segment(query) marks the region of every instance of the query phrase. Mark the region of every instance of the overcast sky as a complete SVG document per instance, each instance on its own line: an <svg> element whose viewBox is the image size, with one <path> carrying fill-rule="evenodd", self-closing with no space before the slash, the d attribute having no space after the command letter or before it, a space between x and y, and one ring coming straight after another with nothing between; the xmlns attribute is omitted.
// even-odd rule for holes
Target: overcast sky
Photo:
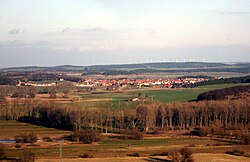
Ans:
<svg viewBox="0 0 250 162"><path fill-rule="evenodd" d="M80 65L130 63L168 61L190 61L243 62L250 62L250 0L0 0L0 67L22 66L35 65L63 65L65 64Z"/></svg>

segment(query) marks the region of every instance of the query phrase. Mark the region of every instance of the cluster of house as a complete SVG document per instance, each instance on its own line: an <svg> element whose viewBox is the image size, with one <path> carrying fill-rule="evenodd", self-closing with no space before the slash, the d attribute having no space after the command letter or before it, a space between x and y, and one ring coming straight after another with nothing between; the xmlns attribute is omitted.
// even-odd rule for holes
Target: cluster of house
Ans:
<svg viewBox="0 0 250 162"><path fill-rule="evenodd" d="M172 87L177 85L180 86L186 86L192 84L196 84L194 83L201 82L207 80L206 78L185 78L181 79L177 78L159 79L97 79L87 78L85 79L81 80L83 81L76 83L72 83L77 87L89 87L108 86L106 87L113 86L129 86L148 87L153 87L157 86L161 87L172 88ZM55 86L58 84L56 83L40 83L24 82L20 82L16 85L19 86L25 86L44 87L48 87Z"/></svg>
<svg viewBox="0 0 250 162"><path fill-rule="evenodd" d="M58 84L56 83L39 83L25 82L20 82L20 80L16 86L27 86L42 87L48 87L55 86Z"/></svg>
<svg viewBox="0 0 250 162"><path fill-rule="evenodd" d="M127 85L143 87L148 87L159 86L164 87L171 88L176 85L184 86L187 85L193 84L207 80L208 79L202 78L186 78L182 79L174 78L171 78L167 79L116 79L106 80L99 79L101 80L93 79L85 79L78 83L76 83L76 86L81 87L88 87L107 86L122 86Z"/></svg>

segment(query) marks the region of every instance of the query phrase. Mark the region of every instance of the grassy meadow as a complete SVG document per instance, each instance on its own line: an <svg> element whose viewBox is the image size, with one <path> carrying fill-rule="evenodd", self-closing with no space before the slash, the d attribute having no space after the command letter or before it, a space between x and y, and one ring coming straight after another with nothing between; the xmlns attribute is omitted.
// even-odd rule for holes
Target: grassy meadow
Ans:
<svg viewBox="0 0 250 162"><path fill-rule="evenodd" d="M220 84L216 85L213 85L203 86L192 88L178 88L174 89L160 88L150 88L136 89L119 92L110 92L106 91L101 93L95 93L93 94L89 93L81 94L77 94L71 95L70 99L71 98L79 98L81 99L76 102L68 102L67 105L75 106L76 107L87 108L100 107L101 102L102 103L106 103L111 102L116 105L114 106L117 107L127 107L128 105L125 101L125 100L132 99L138 97L139 93L142 94L146 95L151 99L166 103L173 102L183 102L193 100L195 100L199 94L205 92L217 89L219 89L236 86L245 85L249 85L247 84Z"/></svg>
<svg viewBox="0 0 250 162"><path fill-rule="evenodd" d="M221 89L230 87L244 85L249 85L247 84L220 84L216 85L213 85L203 86L192 88L186 88L172 89L160 90L146 90L142 92L146 94L152 99L157 100L165 103L172 102L181 102L193 100L196 100L198 95L204 92L206 92L217 89Z"/></svg>

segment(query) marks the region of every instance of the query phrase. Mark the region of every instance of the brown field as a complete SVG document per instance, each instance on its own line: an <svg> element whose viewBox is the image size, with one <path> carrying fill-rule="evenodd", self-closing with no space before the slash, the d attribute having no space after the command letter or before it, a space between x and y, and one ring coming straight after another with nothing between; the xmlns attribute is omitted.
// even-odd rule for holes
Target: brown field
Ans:
<svg viewBox="0 0 250 162"><path fill-rule="evenodd" d="M1 121L0 119L0 139L13 139L16 135L24 133L28 133L32 132L36 134L37 134L38 137L47 137L45 136L54 137L60 137L65 134L69 134L69 131L65 131L59 130L52 128L48 128L31 124L14 121Z"/></svg>
<svg viewBox="0 0 250 162"><path fill-rule="evenodd" d="M168 156L151 156L154 154L159 154L163 152L170 152L179 148L188 147L193 151L195 160L199 162L218 161L225 162L233 161L237 162L250 161L250 159L246 157L229 155L225 154L226 151L230 151L236 149L244 151L246 156L249 155L250 145L238 145L233 143L233 141L196 137L178 135L184 131L170 131L165 134L155 135L146 135L144 140L120 140L117 134L103 134L102 140L99 142L91 144L79 144L69 141L64 141L63 146L63 153L64 161L105 161L115 162L118 161L159 161L168 161ZM0 139L13 139L16 134L33 132L38 135L39 141L34 144L36 145L28 144L22 144L22 148L15 148L15 143L9 144L4 144L8 147L7 154L11 157L20 157L24 151L31 151L35 153L37 160L46 162L59 160L59 141L55 140L52 142L46 142L42 141L42 138L47 136L52 137L60 137L71 132L67 131L63 131L34 125L30 124L13 121L1 121L0 126ZM88 154L94 158L79 158L79 155ZM140 157L132 157L133 153L139 153Z"/></svg>
<svg viewBox="0 0 250 162"><path fill-rule="evenodd" d="M90 158L82 159L84 158L67 159L63 159L64 161L71 162L76 162L80 161L85 162L83 161L97 162L101 162L105 161L112 162L125 162L129 161L138 162L161 162L159 161L166 162L170 162L169 158L168 158L165 156L153 156L149 157L125 157L107 158ZM235 156L224 154L217 154L205 153L202 153L198 154L194 154L193 156L195 160L195 161L200 162L245 162L249 161L249 158L245 157ZM37 159L38 162L55 162L59 160L60 159Z"/></svg>

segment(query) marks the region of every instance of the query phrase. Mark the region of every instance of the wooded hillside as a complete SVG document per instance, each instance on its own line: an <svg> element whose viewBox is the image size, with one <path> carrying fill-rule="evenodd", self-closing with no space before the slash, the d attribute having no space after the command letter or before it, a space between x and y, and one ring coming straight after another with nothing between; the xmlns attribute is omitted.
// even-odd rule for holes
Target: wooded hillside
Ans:
<svg viewBox="0 0 250 162"><path fill-rule="evenodd" d="M222 89L215 90L207 92L201 93L203 94L198 95L197 100L197 101L208 100L222 100L233 99L246 98L250 96L250 85L246 86L239 86L233 87Z"/></svg>

